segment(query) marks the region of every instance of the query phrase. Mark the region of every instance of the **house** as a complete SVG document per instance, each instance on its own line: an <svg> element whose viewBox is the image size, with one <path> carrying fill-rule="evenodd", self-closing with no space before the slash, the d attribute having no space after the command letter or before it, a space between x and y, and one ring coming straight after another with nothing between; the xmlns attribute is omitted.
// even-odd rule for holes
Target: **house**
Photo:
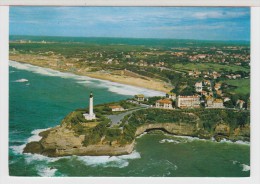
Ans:
<svg viewBox="0 0 260 184"><path fill-rule="evenodd" d="M155 107L158 108L169 109L173 109L172 102L172 100L168 98L164 99L161 99L156 101Z"/></svg>
<svg viewBox="0 0 260 184"><path fill-rule="evenodd" d="M222 99L214 99L214 98L210 96L206 98L206 108L224 108L223 101Z"/></svg>
<svg viewBox="0 0 260 184"><path fill-rule="evenodd" d="M222 96L222 90L216 90L216 94Z"/></svg>
<svg viewBox="0 0 260 184"><path fill-rule="evenodd" d="M173 102L176 98L176 94L172 92L168 92L170 93L166 93L166 98L169 98L173 100Z"/></svg>
<svg viewBox="0 0 260 184"><path fill-rule="evenodd" d="M193 71L189 71L188 74L190 76L194 75L194 72Z"/></svg>
<svg viewBox="0 0 260 184"><path fill-rule="evenodd" d="M215 99L213 102L213 107L211 108L224 108L223 101L222 99Z"/></svg>
<svg viewBox="0 0 260 184"><path fill-rule="evenodd" d="M243 109L245 102L246 101L241 100L237 100L236 105L237 105L239 109Z"/></svg>
<svg viewBox="0 0 260 184"><path fill-rule="evenodd" d="M201 91L201 95L207 96L208 94L208 92L203 90Z"/></svg>
<svg viewBox="0 0 260 184"><path fill-rule="evenodd" d="M143 94L137 94L136 96L135 94L135 99L139 102L146 100L145 99Z"/></svg>
<svg viewBox="0 0 260 184"><path fill-rule="evenodd" d="M224 97L224 102L225 102L232 100L228 97Z"/></svg>
<svg viewBox="0 0 260 184"><path fill-rule="evenodd" d="M221 83L216 83L214 87L214 88L216 91L220 89L221 87Z"/></svg>
<svg viewBox="0 0 260 184"><path fill-rule="evenodd" d="M202 83L203 82L196 82L195 85L195 91L198 92L202 92L202 86L203 88Z"/></svg>
<svg viewBox="0 0 260 184"><path fill-rule="evenodd" d="M211 86L211 84L210 80L203 80L204 85L207 86Z"/></svg>
<svg viewBox="0 0 260 184"><path fill-rule="evenodd" d="M183 96L179 95L176 100L176 106L179 108L199 108L200 106L200 97L198 95L188 96Z"/></svg>
<svg viewBox="0 0 260 184"><path fill-rule="evenodd" d="M123 111L125 110L122 106L118 105L112 105L108 107L114 112Z"/></svg>

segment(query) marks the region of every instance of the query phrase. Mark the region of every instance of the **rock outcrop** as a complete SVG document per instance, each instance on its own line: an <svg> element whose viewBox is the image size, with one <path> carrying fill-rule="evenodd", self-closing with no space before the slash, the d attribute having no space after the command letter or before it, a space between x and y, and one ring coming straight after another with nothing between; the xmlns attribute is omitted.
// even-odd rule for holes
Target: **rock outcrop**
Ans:
<svg viewBox="0 0 260 184"><path fill-rule="evenodd" d="M116 141L110 142L102 141L102 140L98 143L84 146L83 142L86 136L76 134L73 129L66 126L57 126L57 127L50 129L39 134L43 138L38 142L31 142L27 144L24 150L24 153L35 153L45 155L50 157L54 157L72 155L111 155L109 156L117 155L130 154L133 150L135 141L128 144L121 145ZM216 140L219 141L224 138L229 139L234 141L238 140L242 140L249 141L250 137L250 126L248 125L241 127L232 130L228 124L222 123L217 124L212 132L208 132L197 124L181 123L157 123L153 124L145 124L140 126L136 128L135 137L147 131L156 130L162 130L170 134L186 136L190 136L208 139L214 136Z"/></svg>

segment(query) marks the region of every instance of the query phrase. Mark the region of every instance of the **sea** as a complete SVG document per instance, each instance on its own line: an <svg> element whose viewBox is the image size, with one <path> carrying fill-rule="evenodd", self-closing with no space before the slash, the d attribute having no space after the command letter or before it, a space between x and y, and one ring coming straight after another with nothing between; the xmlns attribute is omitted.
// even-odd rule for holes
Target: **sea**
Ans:
<svg viewBox="0 0 260 184"><path fill-rule="evenodd" d="M46 129L59 125L62 119L70 112L78 108L87 107L89 94L92 91L94 95L94 104L99 104L127 99L132 97L133 95L142 93L146 96L161 96L165 94L157 91L90 78L69 73L65 73L45 68L19 63L11 60L9 63L9 175L14 176L64 177L76 176L79 177L105 177L109 176L124 177L213 177L246 177L250 176L250 143L240 141L233 143L226 140L219 142L213 140L205 140L196 138L170 135L159 132L150 132L139 136L136 140L134 150L130 155L114 156L71 156L52 158L36 154L22 154L23 149L28 142L41 140L41 137L37 134Z"/></svg>

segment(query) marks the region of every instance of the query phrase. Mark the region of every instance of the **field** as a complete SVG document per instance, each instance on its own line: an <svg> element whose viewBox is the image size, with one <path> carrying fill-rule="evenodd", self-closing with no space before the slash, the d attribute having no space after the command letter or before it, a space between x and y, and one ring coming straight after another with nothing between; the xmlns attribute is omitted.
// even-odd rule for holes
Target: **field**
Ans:
<svg viewBox="0 0 260 184"><path fill-rule="evenodd" d="M229 80L223 81L228 84L237 87L233 90L230 90L230 92L236 93L241 95L245 95L250 94L250 79L239 79L235 80Z"/></svg>

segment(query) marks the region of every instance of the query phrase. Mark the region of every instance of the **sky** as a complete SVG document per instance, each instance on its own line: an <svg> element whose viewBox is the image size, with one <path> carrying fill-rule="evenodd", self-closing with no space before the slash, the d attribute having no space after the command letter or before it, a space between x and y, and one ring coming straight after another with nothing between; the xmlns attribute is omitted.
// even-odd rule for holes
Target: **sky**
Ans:
<svg viewBox="0 0 260 184"><path fill-rule="evenodd" d="M250 40L250 9L248 8L191 7L10 7L10 35L28 35L51 36L91 37L116 37L139 38L160 38L183 39L216 40Z"/></svg>

